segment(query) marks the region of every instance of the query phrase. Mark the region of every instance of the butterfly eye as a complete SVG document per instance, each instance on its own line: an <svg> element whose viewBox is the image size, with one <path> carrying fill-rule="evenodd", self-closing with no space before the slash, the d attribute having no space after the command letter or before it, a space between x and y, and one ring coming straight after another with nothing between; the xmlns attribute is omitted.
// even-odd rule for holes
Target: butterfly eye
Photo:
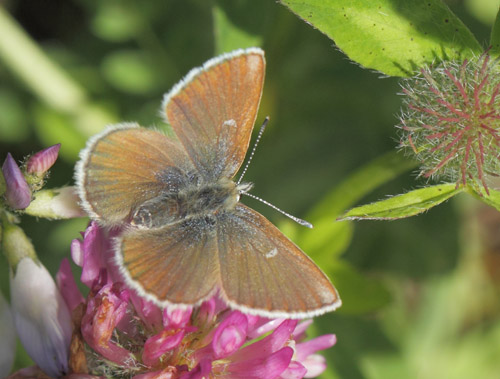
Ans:
<svg viewBox="0 0 500 379"><path fill-rule="evenodd" d="M134 214L132 218L131 224L135 226L142 227L151 228L152 224L152 217L151 212L143 207L140 207Z"/></svg>

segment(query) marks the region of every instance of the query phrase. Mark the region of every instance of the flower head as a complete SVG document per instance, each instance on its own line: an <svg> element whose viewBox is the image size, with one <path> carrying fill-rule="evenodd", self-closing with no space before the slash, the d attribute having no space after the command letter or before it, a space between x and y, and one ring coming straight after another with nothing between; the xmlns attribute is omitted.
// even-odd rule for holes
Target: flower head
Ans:
<svg viewBox="0 0 500 379"><path fill-rule="evenodd" d="M492 60L486 52L482 56L461 62L447 61L421 69L420 74L403 82L404 104L400 127L403 132L401 145L414 152L421 163L421 175L428 177L441 177L465 185L469 182L482 185L489 194L486 178L487 174L500 175L500 64L498 60Z"/></svg>
<svg viewBox="0 0 500 379"><path fill-rule="evenodd" d="M170 307L162 309L138 296L135 292L126 287L114 262L111 238L117 232L102 229L93 221L83 235L83 241L75 240L72 245L72 256L76 264L83 266L81 281L91 289L86 299L79 293L73 279L69 273L68 261L63 262L58 277L58 284L69 308L75 312L84 307L83 316L74 336L80 334L86 348L78 352L84 352L85 374L109 377L132 377L138 379L159 378L180 379L213 377L222 378L297 378L318 376L327 366L316 351L330 347L335 343L335 335L326 335L303 343L305 331L312 322L282 319L270 319L249 315L230 309L216 296L197 307L180 308ZM70 364L70 369L76 374L75 368ZM75 361L70 355L69 362Z"/></svg>

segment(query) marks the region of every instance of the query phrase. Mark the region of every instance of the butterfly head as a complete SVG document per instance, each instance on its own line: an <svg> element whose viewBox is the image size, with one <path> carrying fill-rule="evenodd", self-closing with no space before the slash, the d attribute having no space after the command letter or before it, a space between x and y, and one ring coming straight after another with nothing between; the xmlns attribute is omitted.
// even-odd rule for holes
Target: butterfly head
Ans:
<svg viewBox="0 0 500 379"><path fill-rule="evenodd" d="M236 185L236 189L238 194L238 201L239 199L241 194L246 194L252 189L254 184L249 182L245 183L241 183Z"/></svg>

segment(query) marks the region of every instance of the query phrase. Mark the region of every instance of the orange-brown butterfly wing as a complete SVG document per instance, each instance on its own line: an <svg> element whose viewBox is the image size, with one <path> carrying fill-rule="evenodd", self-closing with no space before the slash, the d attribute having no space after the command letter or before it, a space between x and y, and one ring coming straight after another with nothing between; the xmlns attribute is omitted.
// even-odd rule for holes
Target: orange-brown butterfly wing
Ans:
<svg viewBox="0 0 500 379"><path fill-rule="evenodd" d="M177 141L167 137L159 132L139 127L135 124L125 124L111 127L90 140L87 146L81 153L81 159L77 166L77 183L82 204L92 218L104 220L108 225L123 222L134 208L155 197L168 188L168 184L162 178L162 174L170 167L181 168L187 172L194 169L182 145Z"/></svg>
<svg viewBox="0 0 500 379"><path fill-rule="evenodd" d="M135 289L143 296L161 305L176 304L192 305L200 303L213 295L218 286L219 278L219 263L216 255L215 232L212 225L200 218L180 222L157 229L132 231L124 234L116 247L116 253L117 261L129 286Z"/></svg>
<svg viewBox="0 0 500 379"><path fill-rule="evenodd" d="M267 316L297 318L310 317L330 311L341 305L337 292L327 277L314 262L264 217L255 211L239 203L234 212L219 216L217 241L221 278L222 295L232 307L251 313Z"/></svg>
<svg viewBox="0 0 500 379"><path fill-rule="evenodd" d="M262 49L252 48L220 56L209 61L202 67L193 70L165 96L164 107L166 118L173 128L201 175L210 180L214 180L221 177L233 177L243 162L248 146L262 93L265 70L265 61Z"/></svg>

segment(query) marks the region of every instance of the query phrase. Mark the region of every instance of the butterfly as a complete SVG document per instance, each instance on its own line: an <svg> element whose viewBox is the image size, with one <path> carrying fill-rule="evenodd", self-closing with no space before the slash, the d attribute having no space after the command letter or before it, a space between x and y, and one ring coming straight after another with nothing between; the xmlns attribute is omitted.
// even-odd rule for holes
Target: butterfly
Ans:
<svg viewBox="0 0 500 379"><path fill-rule="evenodd" d="M175 136L168 136L158 131L141 127L133 122L109 127L89 140L76 167L76 181L82 205L90 217L105 226L124 226L124 231L115 243L116 261L127 284L145 298L159 305L184 307L198 305L217 294L228 306L246 313L267 317L301 318L314 316L336 309L341 303L336 290L328 278L315 263L265 217L240 202L240 196L250 190L251 184L239 184L232 180L245 158L262 93L265 73L264 52L258 48L238 50L210 59L202 67L193 69L165 95L162 105L166 121L173 129Z"/></svg>

